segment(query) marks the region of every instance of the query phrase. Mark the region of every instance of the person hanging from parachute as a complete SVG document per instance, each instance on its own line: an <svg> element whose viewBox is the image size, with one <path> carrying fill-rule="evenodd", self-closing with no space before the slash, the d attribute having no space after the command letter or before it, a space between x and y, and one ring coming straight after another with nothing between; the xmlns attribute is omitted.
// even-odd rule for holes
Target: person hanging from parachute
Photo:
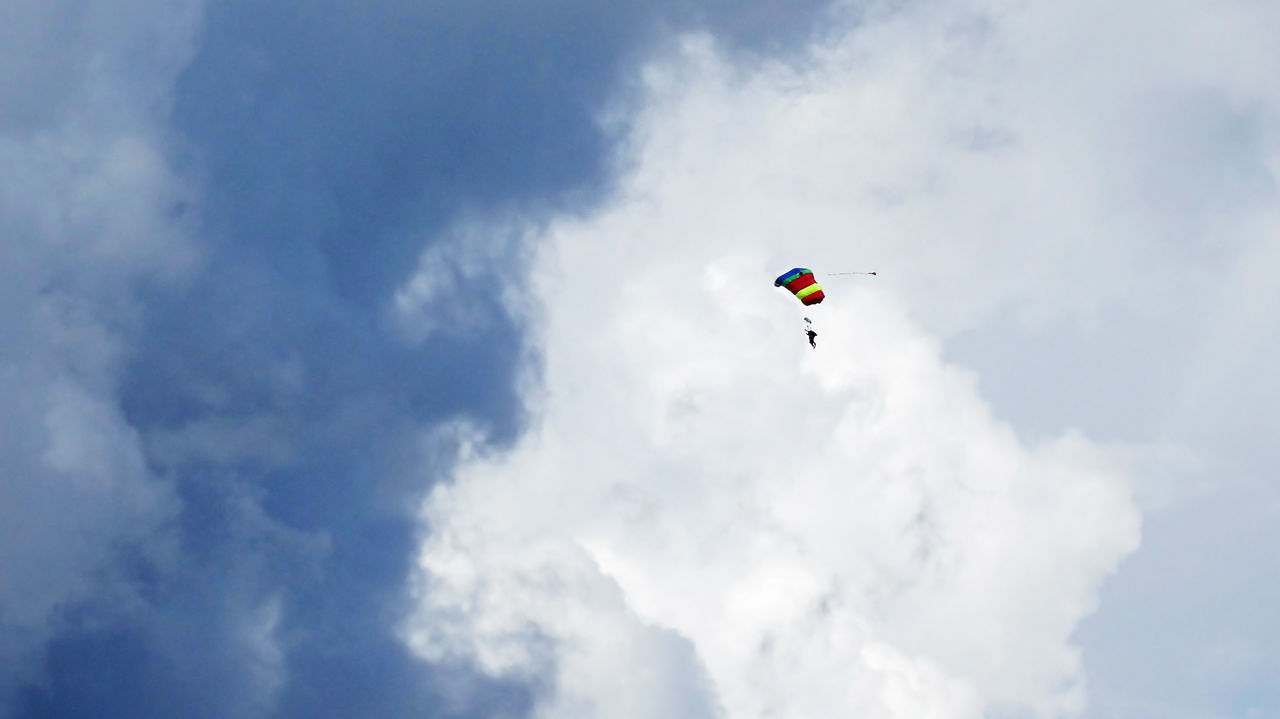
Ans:
<svg viewBox="0 0 1280 719"><path fill-rule="evenodd" d="M821 303L825 297L822 287L817 283L812 271L805 268L794 268L775 279L775 287L780 286L784 287L799 299L804 305L809 306ZM806 317L805 333L812 348L816 348L816 339L817 333L813 330L811 320Z"/></svg>
<svg viewBox="0 0 1280 719"><path fill-rule="evenodd" d="M813 272L805 268L794 268L779 276L775 281L775 287L784 287L800 300L806 306L817 305L825 299L825 294L821 286L817 282ZM816 348L816 333L809 318L805 317L805 333L812 348ZM840 272L833 275L874 275L878 273L874 272Z"/></svg>

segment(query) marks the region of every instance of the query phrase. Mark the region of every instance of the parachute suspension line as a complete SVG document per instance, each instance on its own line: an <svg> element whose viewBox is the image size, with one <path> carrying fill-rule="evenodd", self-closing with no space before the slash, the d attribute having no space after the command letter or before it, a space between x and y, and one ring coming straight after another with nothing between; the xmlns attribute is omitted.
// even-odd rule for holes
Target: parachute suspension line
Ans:
<svg viewBox="0 0 1280 719"><path fill-rule="evenodd" d="M872 270L871 272L849 272L827 273L822 273L826 276L835 276L858 275L869 275L874 276L878 273Z"/></svg>

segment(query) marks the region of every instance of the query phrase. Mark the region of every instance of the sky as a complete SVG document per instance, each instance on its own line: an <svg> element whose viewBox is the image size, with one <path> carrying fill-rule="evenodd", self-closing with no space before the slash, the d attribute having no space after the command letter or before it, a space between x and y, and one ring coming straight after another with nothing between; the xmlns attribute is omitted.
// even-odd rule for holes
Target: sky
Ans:
<svg viewBox="0 0 1280 719"><path fill-rule="evenodd" d="M1052 719L1258 719L1280 715L1279 544L1280 270L1280 9L1263 2L824 2L794 0L530 3L318 2L0 0L0 461L0 719L100 717L570 717ZM796 265L814 269L828 300L806 309L771 280ZM801 334L808 315L818 332L816 349Z"/></svg>

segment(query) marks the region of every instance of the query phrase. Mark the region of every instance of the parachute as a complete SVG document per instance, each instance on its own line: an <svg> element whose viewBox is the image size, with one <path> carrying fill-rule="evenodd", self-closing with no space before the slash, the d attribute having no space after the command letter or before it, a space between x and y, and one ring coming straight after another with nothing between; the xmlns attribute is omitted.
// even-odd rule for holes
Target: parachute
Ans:
<svg viewBox="0 0 1280 719"><path fill-rule="evenodd" d="M821 287L817 282L812 271L804 268L794 268L775 279L775 287L783 286L797 297L806 306L821 303L825 297Z"/></svg>

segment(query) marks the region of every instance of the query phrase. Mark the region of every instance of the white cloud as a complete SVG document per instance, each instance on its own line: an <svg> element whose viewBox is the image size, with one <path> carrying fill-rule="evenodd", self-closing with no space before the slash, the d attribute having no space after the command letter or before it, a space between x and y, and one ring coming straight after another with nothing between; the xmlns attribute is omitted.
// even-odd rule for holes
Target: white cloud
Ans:
<svg viewBox="0 0 1280 719"><path fill-rule="evenodd" d="M460 222L446 235L435 239L420 256L416 273L393 296L389 312L391 323L406 341L417 344L438 333L448 334L473 333L485 330L492 312L481 304L493 298L510 311L522 298L522 278L514 276L511 263L519 233L471 218Z"/></svg>
<svg viewBox="0 0 1280 719"><path fill-rule="evenodd" d="M1079 657L1065 642L1076 621L1091 609L1097 582L1136 541L1137 521L1124 478L1105 455L1077 437L1029 449L987 413L966 375L940 363L935 345L919 334L888 299L868 291L827 313L818 352L805 346L793 308L750 288L719 288L676 266L628 283L624 298L592 282L593 309L612 310L601 333L574 346L585 312L564 308L550 317L543 422L511 455L467 462L452 487L436 492L426 515L433 534L422 555L428 589L412 641L426 654L474 656L490 672L555 673L558 692L546 716L586 716L617 712L617 686L661 658L638 654L644 636L664 631L675 661L702 667L707 685L666 687L706 698L697 716L805 716L860 712L868 716L979 716L990 706L1035 707L1048 716L1081 701L1072 681ZM616 237L607 223L557 241L559 249L601 233ZM589 276L593 261L565 267L568 276ZM760 272L743 270L731 284L761 282ZM703 264L685 252L686 268ZM634 708L627 716L661 716Z"/></svg>
<svg viewBox="0 0 1280 719"><path fill-rule="evenodd" d="M1100 583L1139 542L1133 475L1152 461L1176 472L1216 466L1182 433L1140 428L1150 448L1098 443L1077 430L1031 441L994 415L977 386L998 379L944 362L942 343L1013 314L1027 332L1064 322L1085 332L1117 321L1154 322L1181 311L1195 330L1224 334L1233 346L1190 353L1186 336L1157 335L1146 362L1177 362L1176 386L1194 393L1222 382L1276 322L1272 289L1253 280L1224 293L1216 283L1273 269L1275 140L1275 9L1253 5L974 2L888 9L816 46L804 61L732 68L703 37L644 73L648 96L619 161L624 180L612 202L595 214L527 231L540 250L533 274L534 336L545 362L525 395L536 423L513 450L492 456L465 450L453 482L435 492L425 506L418 616L405 627L409 643L425 656L473 661L488 672L546 682L539 716L917 717L1076 716L1086 707L1080 653L1071 636L1096 605ZM828 279L829 300L812 313L820 333L816 352L800 335L801 307L770 283L775 274L797 264L828 271L879 269L874 281ZM1244 395L1209 404L1229 414L1233 400L1265 412ZM1042 377L1041 401L1053 402L1056 377ZM1099 403L1133 416L1122 393ZM1256 659L1252 646L1233 646L1234 656Z"/></svg>
<svg viewBox="0 0 1280 719"><path fill-rule="evenodd" d="M287 678L286 657L280 637L280 623L283 616L283 603L280 597L273 596L252 609L251 616L239 623L240 634L236 637L252 688L247 701L250 705L242 710L245 716L261 715L270 711L272 700L284 685Z"/></svg>

